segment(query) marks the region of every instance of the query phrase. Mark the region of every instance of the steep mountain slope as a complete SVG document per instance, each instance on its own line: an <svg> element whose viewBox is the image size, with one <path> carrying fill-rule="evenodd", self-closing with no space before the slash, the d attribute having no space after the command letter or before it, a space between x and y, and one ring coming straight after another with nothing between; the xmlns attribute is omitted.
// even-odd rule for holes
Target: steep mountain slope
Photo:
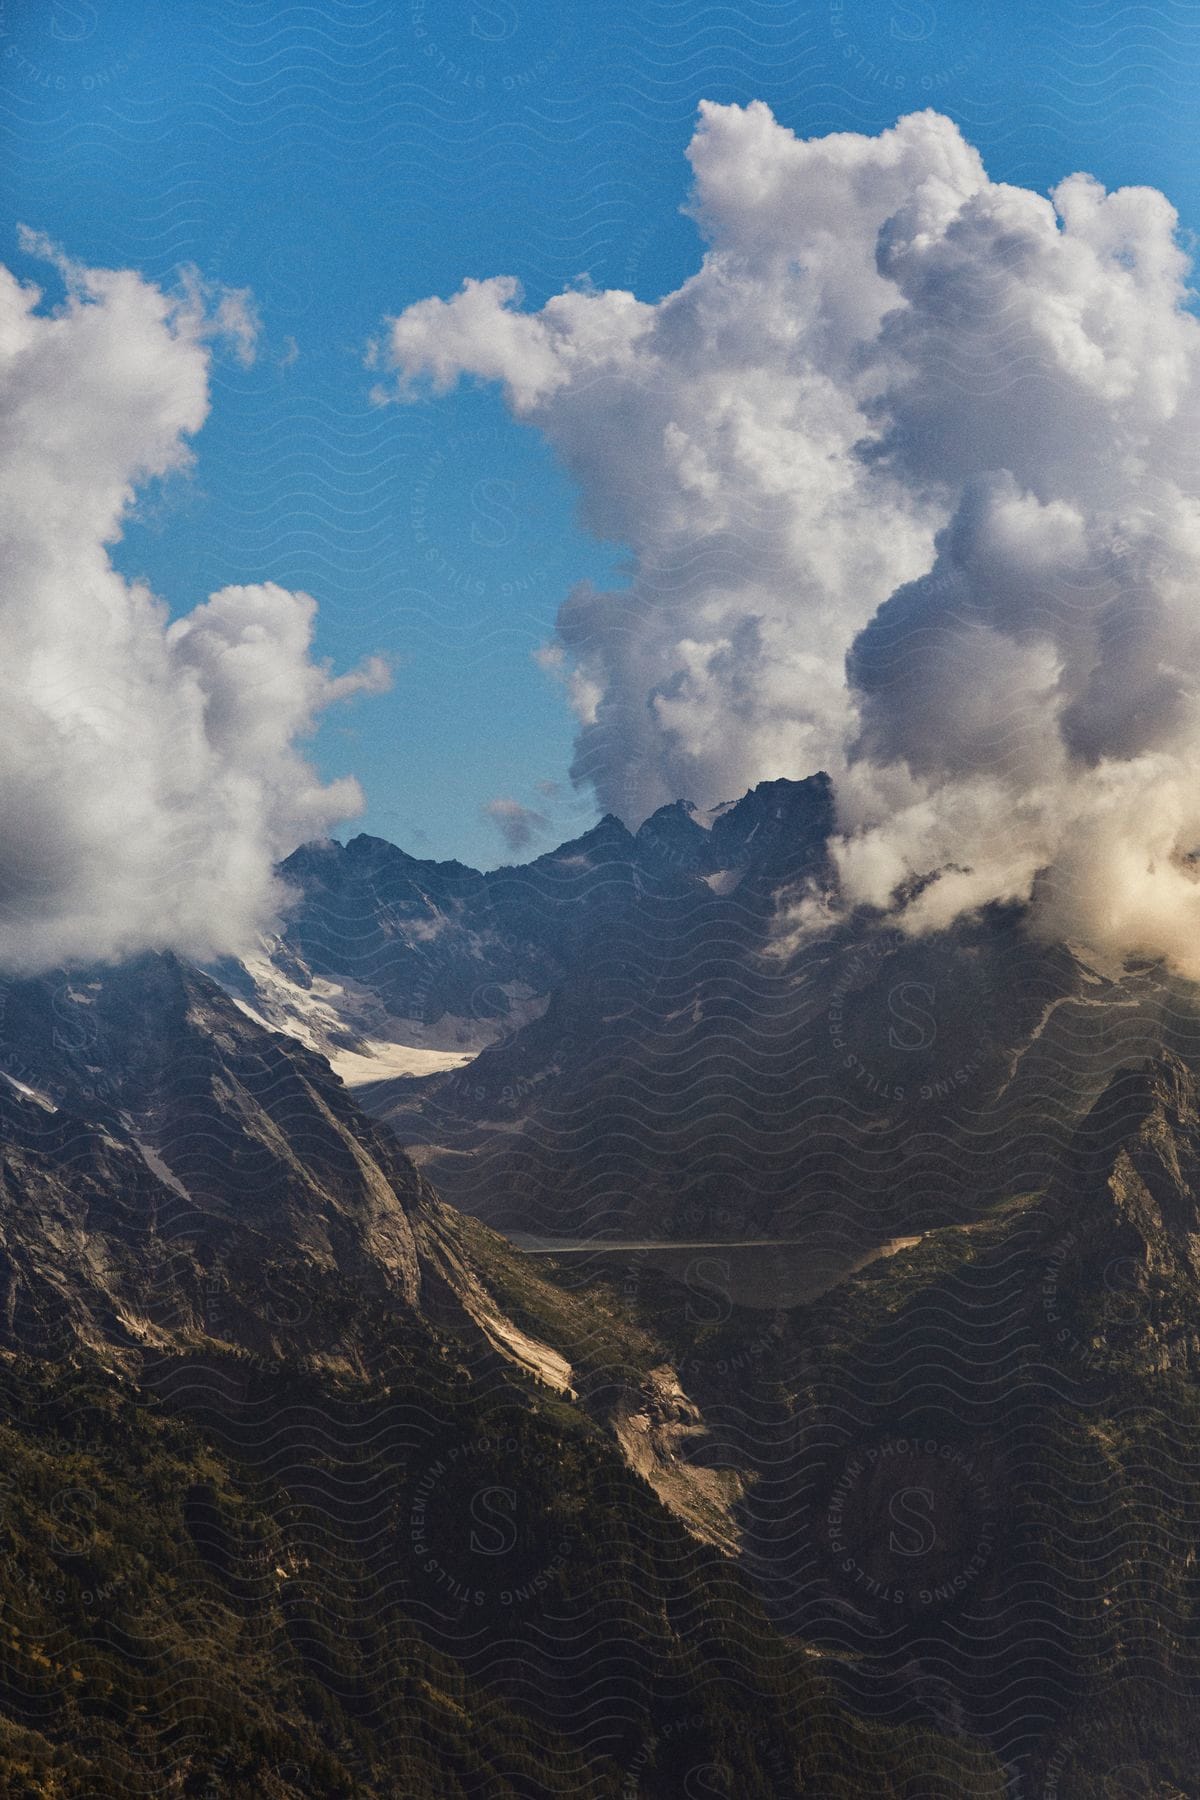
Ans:
<svg viewBox="0 0 1200 1800"><path fill-rule="evenodd" d="M915 1794L931 1768L956 1791L998 1797L1002 1779L988 1752L921 1727L880 1731L847 1711L810 1655L769 1629L748 1586L694 1516L689 1532L630 1468L605 1420L632 1416L626 1393L655 1374L649 1338L621 1315L553 1291L480 1228L455 1218L318 1056L254 1023L210 979L166 956L6 988L0 1028L0 1426L7 1478L0 1588L0 1769L7 1792L73 1795L182 1793L479 1796L678 1794L698 1770L723 1770L740 1793ZM647 1420L662 1435L674 1393L667 1385Z"/></svg>
<svg viewBox="0 0 1200 1800"><path fill-rule="evenodd" d="M415 1308L423 1283L413 1224L425 1197L387 1133L365 1124L323 1062L286 1040L255 1029L215 985L172 958L147 958L121 969L9 986L2 1025L8 1073L0 1082L0 1181L4 1181L6 1274L1 1331L13 1349L37 1343L40 1334L60 1327L97 1348L206 1341L218 1291L223 1339L255 1349L273 1348L272 1304L282 1317L294 1283L333 1273L380 1299ZM320 1352L319 1325L293 1348ZM333 1331L330 1354L352 1354L352 1343Z"/></svg>
<svg viewBox="0 0 1200 1800"><path fill-rule="evenodd" d="M947 1225L855 1274L809 1305L770 1316L733 1305L698 1322L694 1289L663 1278L623 1284L703 1411L710 1438L692 1453L753 1470L739 1509L746 1565L780 1624L815 1644L853 1704L890 1722L923 1718L988 1739L1009 1771L1013 1792L1103 1800L1119 1795L1191 1796L1200 1755L1200 1593L1195 1568L1200 1522L1200 1083L1172 1051L1115 1077L1077 1130L1059 1176L1042 1192L1010 1196L972 1223Z"/></svg>

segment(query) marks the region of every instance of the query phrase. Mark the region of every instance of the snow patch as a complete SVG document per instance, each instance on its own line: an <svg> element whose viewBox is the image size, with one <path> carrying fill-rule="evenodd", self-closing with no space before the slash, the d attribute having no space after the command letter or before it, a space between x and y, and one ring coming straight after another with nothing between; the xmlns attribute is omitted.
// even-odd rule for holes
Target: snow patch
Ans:
<svg viewBox="0 0 1200 1800"><path fill-rule="evenodd" d="M692 807L689 811L691 821L706 831L711 831L713 825L721 816L730 811L739 803L731 800L718 804L709 810L703 810Z"/></svg>
<svg viewBox="0 0 1200 1800"><path fill-rule="evenodd" d="M400 1044L379 1040L366 1040L362 1052L336 1052L327 1056L332 1068L350 1088L402 1076L423 1075L462 1067L474 1059L474 1052L453 1052Z"/></svg>
<svg viewBox="0 0 1200 1800"><path fill-rule="evenodd" d="M720 897L735 891L742 881L745 871L741 869L725 869L702 877L711 890Z"/></svg>
<svg viewBox="0 0 1200 1800"><path fill-rule="evenodd" d="M138 1135L132 1119L126 1114L121 1114L121 1120L147 1167L161 1183L190 1204L194 1204L191 1194L158 1152Z"/></svg>

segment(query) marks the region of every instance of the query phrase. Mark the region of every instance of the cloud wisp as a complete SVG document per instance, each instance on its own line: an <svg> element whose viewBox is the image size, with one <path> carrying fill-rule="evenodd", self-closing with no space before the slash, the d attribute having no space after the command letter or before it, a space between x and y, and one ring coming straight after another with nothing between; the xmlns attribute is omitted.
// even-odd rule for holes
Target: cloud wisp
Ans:
<svg viewBox="0 0 1200 1800"><path fill-rule="evenodd" d="M550 821L543 813L525 806L512 797L495 797L481 807L482 818L497 828L507 849L514 854L524 852L549 829Z"/></svg>
<svg viewBox="0 0 1200 1800"><path fill-rule="evenodd" d="M699 272L656 304L581 284L528 312L512 278L470 281L451 300L424 299L394 318L378 351L400 398L468 376L501 383L512 414L542 431L581 486L584 523L632 550L630 586L607 593L580 585L562 605L558 635L579 727L574 775L629 821L680 795L710 806L763 779L828 768L839 791L842 879L848 899L890 905L902 890L910 929L931 929L996 898L1029 901L1042 928L1117 954L1160 954L1200 976L1200 472L1195 445L1199 336L1174 209L1152 189L1105 191L1088 175L1071 175L1048 197L993 181L951 120L925 111L874 137L845 133L803 142L757 104L703 107L689 153L695 182L689 208L707 240Z"/></svg>
<svg viewBox="0 0 1200 1800"><path fill-rule="evenodd" d="M208 415L211 340L224 336L241 362L252 360L257 323L248 295L208 289L192 274L168 294L134 272L83 269L28 232L23 247L53 259L67 290L61 304L47 309L41 292L0 267L0 967L9 974L169 947L200 958L245 949L285 897L272 871L278 857L362 807L355 782L322 783L296 747L328 703L386 682L382 663L337 679L311 658L315 602L270 583L227 587L176 621L145 585L122 578L109 556L141 486L189 466L189 441Z"/></svg>

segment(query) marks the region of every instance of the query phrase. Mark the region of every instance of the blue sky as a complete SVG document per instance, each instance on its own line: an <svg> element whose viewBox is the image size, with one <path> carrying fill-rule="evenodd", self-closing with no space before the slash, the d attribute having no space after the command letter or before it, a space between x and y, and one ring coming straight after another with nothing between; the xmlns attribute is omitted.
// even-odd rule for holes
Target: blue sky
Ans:
<svg viewBox="0 0 1200 1800"><path fill-rule="evenodd" d="M511 423L494 393L470 388L410 407L373 407L362 352L384 316L427 294L450 294L467 275L517 274L535 305L579 275L653 299L678 284L698 260L696 230L680 213L696 102L764 99L799 134L877 129L928 103L952 115L982 151L993 177L1043 189L1080 167L1112 186L1138 182L1163 187L1191 227L1199 220L1195 147L1200 73L1200 16L1190 3L1131 8L1112 0L982 7L977 0L815 0L815 4L572 4L572 0L370 0L313 6L10 0L0 10L5 258L24 275L41 273L16 252L17 220L48 233L84 262L133 265L163 282L184 262L255 294L265 327L262 352L251 370L220 360L193 476L147 498L117 557L182 612L225 583L271 579L312 592L321 604L319 650L341 667L382 649L397 665L393 691L329 716L313 749L324 774L357 773L369 799L362 825L419 853L493 864L505 853L480 806L502 794L550 815L556 839L590 824L595 807L567 781L574 725L559 688L531 660L573 581L619 579L622 546L595 543L576 525L572 489L537 436Z"/></svg>

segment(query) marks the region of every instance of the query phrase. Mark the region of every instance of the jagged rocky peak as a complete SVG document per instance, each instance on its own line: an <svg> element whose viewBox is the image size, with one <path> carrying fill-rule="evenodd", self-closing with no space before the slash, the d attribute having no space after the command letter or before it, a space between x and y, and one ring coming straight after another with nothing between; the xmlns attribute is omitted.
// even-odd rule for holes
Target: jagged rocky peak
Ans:
<svg viewBox="0 0 1200 1800"><path fill-rule="evenodd" d="M431 873L445 880L460 880L466 876L478 880L478 871L456 859L440 860L415 856L387 840L361 832L349 840L345 848L347 867L356 874L371 873L390 870L403 877Z"/></svg>
<svg viewBox="0 0 1200 1800"><path fill-rule="evenodd" d="M456 860L440 861L419 858L384 839L360 833L343 845L333 840L302 845L279 866L281 878L304 894L324 892L333 895L367 893L394 904L422 902L426 891L456 893L479 884L483 878L479 872Z"/></svg>
<svg viewBox="0 0 1200 1800"><path fill-rule="evenodd" d="M751 861L764 873L778 873L782 878L795 874L822 856L834 826L833 786L827 773L820 772L802 781L782 779L760 783L727 811L722 811L712 824L713 853L734 863Z"/></svg>
<svg viewBox="0 0 1200 1800"><path fill-rule="evenodd" d="M522 865L504 865L494 876L577 863L580 858L667 861L678 867L692 864L699 873L756 862L803 860L826 842L834 827L833 783L823 770L801 779L780 778L759 783L740 798L703 811L682 797L656 810L633 834L617 815L607 812L591 828ZM282 876L295 884L343 882L390 873L398 877L455 881L468 876L481 883L489 879L457 860L421 859L381 838L363 833L342 844L330 839L302 845L279 866ZM779 847L786 844L792 849L780 860Z"/></svg>
<svg viewBox="0 0 1200 1800"><path fill-rule="evenodd" d="M594 826L574 840L569 840L554 851L547 853L551 859L600 849L626 853L632 848L633 838L623 821L613 813L605 813Z"/></svg>
<svg viewBox="0 0 1200 1800"><path fill-rule="evenodd" d="M281 873L293 872L298 875L313 872L320 872L337 864L347 855L347 847L336 839L324 838L309 841L301 845L286 858L280 866Z"/></svg>
<svg viewBox="0 0 1200 1800"><path fill-rule="evenodd" d="M802 780L783 778L761 782L737 801L724 803L704 813L687 800L679 800L659 809L640 826L636 840L640 851L656 863L671 865L705 876L748 868L763 879L782 882L817 870L825 860L827 842L834 828L833 782L822 770Z"/></svg>
<svg viewBox="0 0 1200 1800"><path fill-rule="evenodd" d="M643 822L636 833L636 843L640 855L657 864L667 864L692 872L701 872L706 869L711 848L707 817L698 813L692 801L678 800L660 808Z"/></svg>

